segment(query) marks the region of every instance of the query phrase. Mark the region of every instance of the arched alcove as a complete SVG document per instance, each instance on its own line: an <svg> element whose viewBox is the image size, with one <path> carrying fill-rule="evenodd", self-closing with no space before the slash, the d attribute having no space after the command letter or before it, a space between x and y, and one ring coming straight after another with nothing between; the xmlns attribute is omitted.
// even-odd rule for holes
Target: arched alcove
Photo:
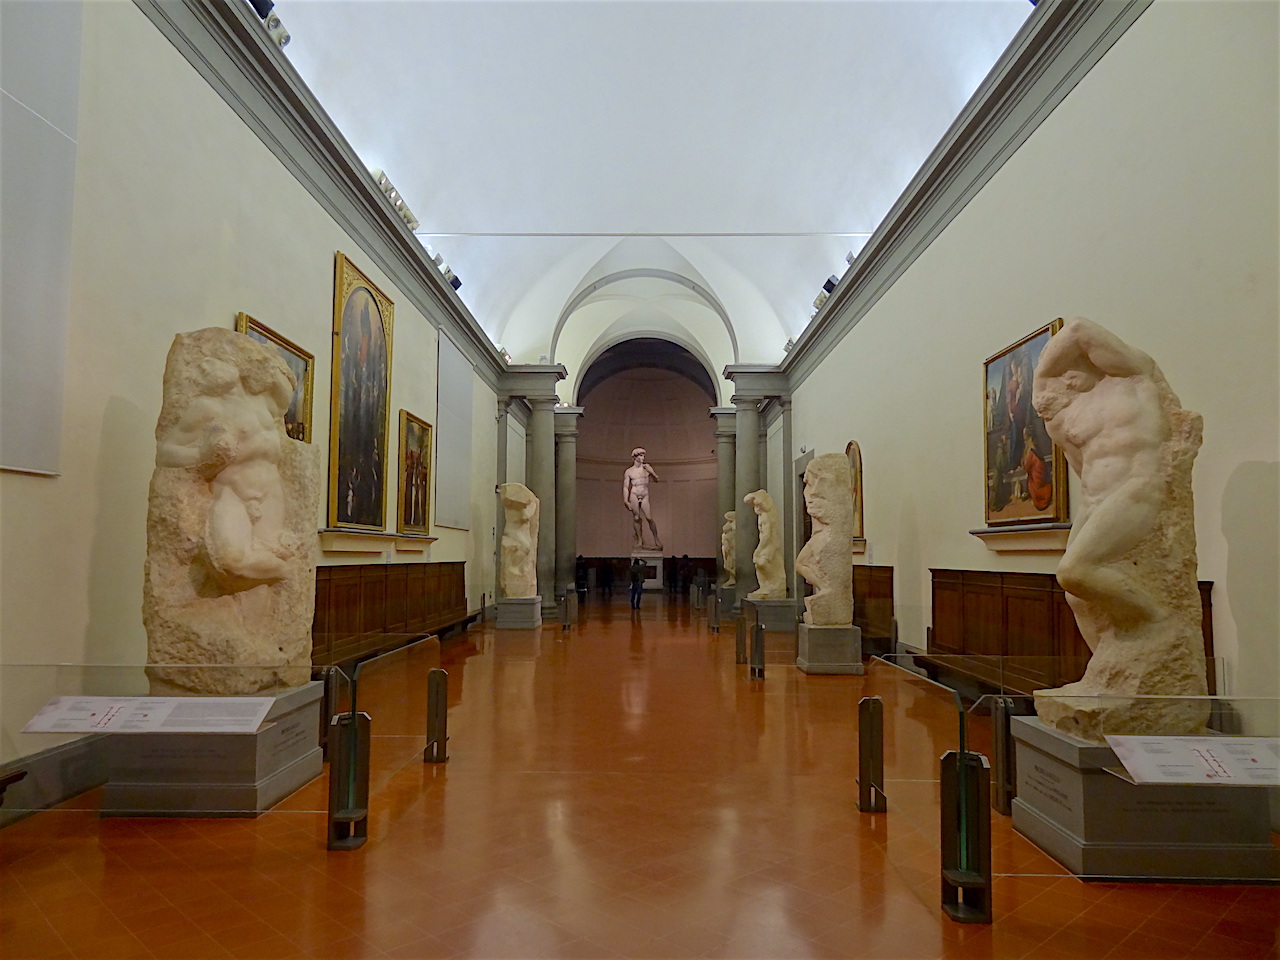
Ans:
<svg viewBox="0 0 1280 960"><path fill-rule="evenodd" d="M633 545L631 516L623 503L622 482L634 446L644 446L660 481L651 487L651 508L667 556L713 557L718 547L717 498L714 426L708 411L715 402L715 389L702 361L679 345L649 337L617 344L602 352L583 374L577 398L586 411L579 425L577 483L577 552L588 557L620 557L629 555Z"/></svg>

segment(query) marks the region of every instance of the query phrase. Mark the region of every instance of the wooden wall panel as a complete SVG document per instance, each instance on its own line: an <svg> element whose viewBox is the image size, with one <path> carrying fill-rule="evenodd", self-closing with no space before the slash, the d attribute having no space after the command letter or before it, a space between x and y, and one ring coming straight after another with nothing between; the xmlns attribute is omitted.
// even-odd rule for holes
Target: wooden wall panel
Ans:
<svg viewBox="0 0 1280 960"><path fill-rule="evenodd" d="M465 563L457 562L420 564L368 564L317 568L316 609L313 625L313 663L319 665L350 663L466 621L468 617L465 589Z"/></svg>
<svg viewBox="0 0 1280 960"><path fill-rule="evenodd" d="M940 672L960 673L980 683L1027 695L1033 690L1073 682L1083 675L1090 652L1081 636L1066 597L1053 574L1037 574L935 569L932 573L933 622L926 665ZM1206 658L1213 658L1211 592L1213 583L1205 581L1199 583L1203 614L1203 628ZM1216 692L1216 679L1210 670L1209 693ZM940 658L929 665L928 654Z"/></svg>

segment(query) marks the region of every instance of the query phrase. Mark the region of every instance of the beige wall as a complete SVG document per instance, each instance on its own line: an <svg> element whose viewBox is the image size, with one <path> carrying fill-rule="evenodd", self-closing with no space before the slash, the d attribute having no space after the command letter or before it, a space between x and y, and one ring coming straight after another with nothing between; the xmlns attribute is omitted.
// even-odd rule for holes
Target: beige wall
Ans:
<svg viewBox="0 0 1280 960"><path fill-rule="evenodd" d="M71 307L63 436L63 475L55 479L0 474L0 663L142 662L147 648L140 614L147 502L165 357L174 334L207 326L232 327L238 310L248 313L316 355L313 438L327 451L334 251L344 251L395 303L391 413L404 408L434 423L437 333L131 2L85 4L77 171L73 226ZM473 480L479 521L472 531L436 530L441 539L419 558L469 562L468 592L492 591L493 392L476 379ZM14 722L45 693L6 670L0 752L30 752L14 742ZM388 499L389 526L394 529L395 483ZM318 528L326 523L323 504L315 516Z"/></svg>
<svg viewBox="0 0 1280 960"><path fill-rule="evenodd" d="M1214 580L1216 650L1228 660L1229 693L1279 695L1276 583L1280 582L1277 475L1280 341L1277 293L1277 9L1266 3L1185 3L1157 0L961 214L795 392L795 442L823 452L842 450L850 437L860 441L865 469L866 534L874 563L894 564L903 642L922 647L929 615L929 567L1053 571L1057 555L998 556L966 532L983 524L982 360L1058 316L1086 315L1155 357L1186 407L1204 414L1205 442L1194 472L1201 579Z"/></svg>

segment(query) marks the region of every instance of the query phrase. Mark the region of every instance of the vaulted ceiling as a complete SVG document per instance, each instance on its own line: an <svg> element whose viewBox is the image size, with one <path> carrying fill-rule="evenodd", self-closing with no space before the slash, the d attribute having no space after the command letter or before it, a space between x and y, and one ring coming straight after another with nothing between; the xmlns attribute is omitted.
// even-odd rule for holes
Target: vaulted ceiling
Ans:
<svg viewBox="0 0 1280 960"><path fill-rule="evenodd" d="M822 283L858 251L1034 7L1026 0L687 0L620 2L609 0L281 0L275 8L293 38L284 51L367 166L385 170L420 222L419 239L435 248L464 283L458 292L488 335L518 362L561 361L570 369L567 397L592 359L616 344L644 337L679 343L717 371L730 362L776 362L809 321Z"/></svg>

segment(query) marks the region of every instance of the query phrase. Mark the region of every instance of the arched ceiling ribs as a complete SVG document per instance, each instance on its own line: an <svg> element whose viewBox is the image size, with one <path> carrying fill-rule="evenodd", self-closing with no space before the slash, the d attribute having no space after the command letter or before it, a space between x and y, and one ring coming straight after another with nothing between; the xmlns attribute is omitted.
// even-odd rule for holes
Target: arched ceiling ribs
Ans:
<svg viewBox="0 0 1280 960"><path fill-rule="evenodd" d="M551 342L550 362L555 363L560 335L569 318L592 296L609 285L635 279L659 279L683 286L691 290L711 308L721 320L728 336L735 364L739 361L739 350L735 332L726 310L715 295L702 285L677 272L655 268L634 268L611 273L592 282L577 293L564 308L557 319Z"/></svg>

